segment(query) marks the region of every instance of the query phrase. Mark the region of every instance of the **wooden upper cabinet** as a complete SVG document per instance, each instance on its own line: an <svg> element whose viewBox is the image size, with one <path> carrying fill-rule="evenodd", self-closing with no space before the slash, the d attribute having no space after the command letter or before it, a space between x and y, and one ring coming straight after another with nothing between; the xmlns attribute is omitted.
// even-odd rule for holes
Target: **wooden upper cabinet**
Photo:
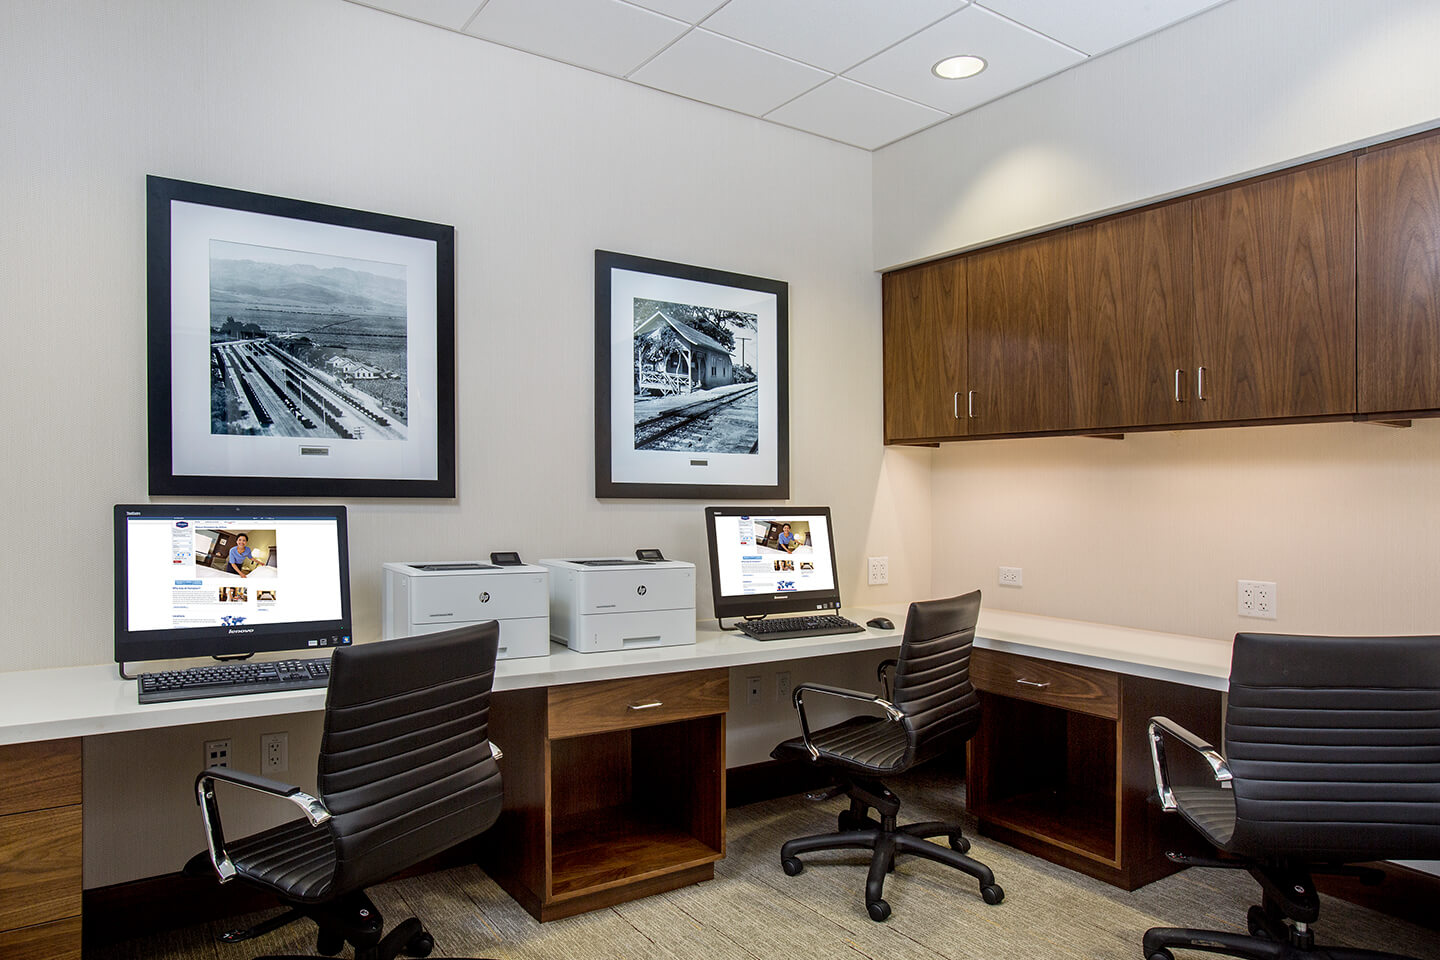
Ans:
<svg viewBox="0 0 1440 960"><path fill-rule="evenodd" d="M885 442L956 437L965 434L963 402L967 361L965 320L966 268L964 260L952 259L886 274L883 279L884 375Z"/></svg>
<svg viewBox="0 0 1440 960"><path fill-rule="evenodd" d="M1192 209L1187 200L1075 228L1069 235L1068 303L1069 307L1069 366L1075 428L1114 428L1183 422L1191 418L1193 405L1194 301L1191 261Z"/></svg>
<svg viewBox="0 0 1440 960"><path fill-rule="evenodd" d="M1194 199L1193 244L1198 352L1195 361L1200 399L1193 420L1241 420L1346 414L1355 411L1355 301L1356 275L1355 160L1348 156L1281 175L1236 185Z"/></svg>
<svg viewBox="0 0 1440 960"><path fill-rule="evenodd" d="M1358 160L1359 281L1357 331L1357 400L1360 413L1415 411L1440 409L1440 139L1432 138L1405 142L1364 154Z"/></svg>
<svg viewBox="0 0 1440 960"><path fill-rule="evenodd" d="M967 256L969 387L974 393L968 434L988 435L1071 429L1072 425L1068 352L1069 337L1065 283L1066 235L1063 231ZM961 394L961 414L965 415L967 395Z"/></svg>

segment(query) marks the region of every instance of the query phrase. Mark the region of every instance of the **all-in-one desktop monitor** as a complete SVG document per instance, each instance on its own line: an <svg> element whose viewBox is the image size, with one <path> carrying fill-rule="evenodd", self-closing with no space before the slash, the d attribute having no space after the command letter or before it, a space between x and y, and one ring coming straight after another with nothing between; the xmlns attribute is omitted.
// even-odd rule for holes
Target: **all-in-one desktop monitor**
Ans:
<svg viewBox="0 0 1440 960"><path fill-rule="evenodd" d="M264 651L319 650L352 642L346 513L344 506L237 506L148 504L114 507L115 662L237 655Z"/></svg>
<svg viewBox="0 0 1440 960"><path fill-rule="evenodd" d="M705 511L715 617L757 618L779 613L825 614L841 606L829 507L752 506L748 507L707 507ZM854 632L864 628L839 618L831 628L805 631L816 633ZM752 632L745 624L740 628Z"/></svg>

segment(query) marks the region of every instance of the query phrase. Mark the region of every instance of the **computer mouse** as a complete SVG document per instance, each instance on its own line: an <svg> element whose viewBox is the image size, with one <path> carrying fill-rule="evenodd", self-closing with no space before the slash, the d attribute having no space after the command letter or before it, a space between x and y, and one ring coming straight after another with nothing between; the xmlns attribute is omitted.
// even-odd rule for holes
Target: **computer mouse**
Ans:
<svg viewBox="0 0 1440 960"><path fill-rule="evenodd" d="M895 625L891 620L885 617L876 617L867 621L867 626L877 629L889 630L894 629Z"/></svg>

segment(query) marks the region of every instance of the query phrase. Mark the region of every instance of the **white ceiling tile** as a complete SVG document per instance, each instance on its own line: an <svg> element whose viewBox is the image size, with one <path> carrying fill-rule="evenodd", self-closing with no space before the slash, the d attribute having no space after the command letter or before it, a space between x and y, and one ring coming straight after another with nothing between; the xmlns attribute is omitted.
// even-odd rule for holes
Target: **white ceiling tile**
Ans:
<svg viewBox="0 0 1440 960"><path fill-rule="evenodd" d="M947 118L947 114L842 78L836 78L765 115L766 119L870 150L875 149Z"/></svg>
<svg viewBox="0 0 1440 960"><path fill-rule="evenodd" d="M718 7L726 0L630 0L630 2L649 9L693 24L699 22Z"/></svg>
<svg viewBox="0 0 1440 960"><path fill-rule="evenodd" d="M611 75L622 76L689 29L687 24L618 0L490 0L466 30L468 34Z"/></svg>
<svg viewBox="0 0 1440 960"><path fill-rule="evenodd" d="M1049 36L1092 55L1107 51L1217 5L1225 0L1091 0L1087 2L1072 0L977 0L980 4Z"/></svg>
<svg viewBox="0 0 1440 960"><path fill-rule="evenodd" d="M761 116L827 79L828 73L701 29L695 29L629 77L633 80L663 90L755 116Z"/></svg>
<svg viewBox="0 0 1440 960"><path fill-rule="evenodd" d="M483 0L352 0L360 5L370 7L457 31L462 29L480 6Z"/></svg>
<svg viewBox="0 0 1440 960"><path fill-rule="evenodd" d="M953 114L965 111L1058 72L1085 58L1082 54L977 6L972 5L845 73L845 76ZM988 66L982 73L964 80L943 80L931 73L931 67L942 58L963 54L975 55L986 59Z"/></svg>
<svg viewBox="0 0 1440 960"><path fill-rule="evenodd" d="M732 0L705 21L704 28L833 72L841 72L936 21L964 7L970 0L907 0L901 3L890 0Z"/></svg>

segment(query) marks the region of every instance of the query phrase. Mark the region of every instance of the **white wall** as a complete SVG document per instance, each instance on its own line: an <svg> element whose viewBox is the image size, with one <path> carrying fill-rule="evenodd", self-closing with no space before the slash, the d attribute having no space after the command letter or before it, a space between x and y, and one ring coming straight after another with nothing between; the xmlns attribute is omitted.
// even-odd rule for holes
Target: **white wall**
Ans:
<svg viewBox="0 0 1440 960"><path fill-rule="evenodd" d="M1355 3L1350 0L1233 0L1185 22L875 153L875 264L881 268L914 262L1179 193L1440 122L1440 84L1435 83L1434 52L1440 45L1440 4L1425 0Z"/></svg>
<svg viewBox="0 0 1440 960"><path fill-rule="evenodd" d="M0 184L0 305L6 342L0 392L6 423L0 482L7 494L0 664L9 671L111 660L110 505L146 499L145 261L144 176L151 173L456 225L459 498L451 502L351 501L356 637L378 636L380 566L385 560L461 558L509 547L533 557L654 547L699 564L700 615L710 614L700 502L598 502L593 495L593 249L603 248L786 280L790 283L792 500L833 505L846 600L861 604L925 592L929 582L928 509L928 453L881 450L879 280L872 270L871 159L865 152L336 0L146 0L116 4L55 0L12 0L0 6ZM209 727L94 739L86 744L86 886L173 871L202 841L188 789ZM732 764L764 759L758 742L791 735L789 716L731 753ZM891 555L892 587L864 587L863 555ZM239 762L275 721L234 724ZM297 719L291 765L302 767L307 724ZM129 834L170 837L156 848L126 839Z"/></svg>

